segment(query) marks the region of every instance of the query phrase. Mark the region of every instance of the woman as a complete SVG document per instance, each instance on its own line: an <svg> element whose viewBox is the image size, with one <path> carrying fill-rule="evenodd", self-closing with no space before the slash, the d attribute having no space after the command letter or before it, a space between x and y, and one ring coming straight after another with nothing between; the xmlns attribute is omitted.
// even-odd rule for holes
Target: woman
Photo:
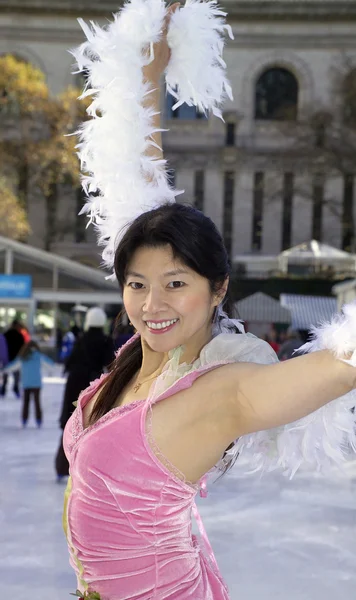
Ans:
<svg viewBox="0 0 356 600"><path fill-rule="evenodd" d="M115 273L121 288L126 312L137 333L121 350L110 373L95 382L80 396L77 408L64 430L64 446L70 465L71 478L67 489L64 519L72 565L77 573L79 597L106 600L227 600L229 596L203 529L194 501L197 491L204 493L206 474L218 464L224 471L235 457L227 451L237 438L297 420L354 389L356 373L351 366L337 359L327 350L280 364L270 346L252 336L239 333L235 323L223 316L222 305L228 310L229 260L220 235L212 222L193 207L176 204L167 204L141 215L132 222L116 249L114 263ZM156 47L155 60L144 69L144 76L156 90L169 57L165 37ZM201 546L191 531L192 512L197 519L204 542ZM156 91L153 108L158 112L160 95ZM159 132L154 141L160 146ZM162 158L156 146L155 157Z"/></svg>

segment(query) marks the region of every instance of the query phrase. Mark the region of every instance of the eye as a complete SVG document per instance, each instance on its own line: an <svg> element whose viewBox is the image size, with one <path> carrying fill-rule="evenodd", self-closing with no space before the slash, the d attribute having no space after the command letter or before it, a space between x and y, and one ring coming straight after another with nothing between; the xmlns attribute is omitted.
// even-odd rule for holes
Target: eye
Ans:
<svg viewBox="0 0 356 600"><path fill-rule="evenodd" d="M135 290L139 290L143 289L143 284L138 282L131 282L126 285L129 287Z"/></svg>
<svg viewBox="0 0 356 600"><path fill-rule="evenodd" d="M177 289L185 286L186 284L184 282L180 281L173 281L169 283L168 286L169 287L172 289Z"/></svg>

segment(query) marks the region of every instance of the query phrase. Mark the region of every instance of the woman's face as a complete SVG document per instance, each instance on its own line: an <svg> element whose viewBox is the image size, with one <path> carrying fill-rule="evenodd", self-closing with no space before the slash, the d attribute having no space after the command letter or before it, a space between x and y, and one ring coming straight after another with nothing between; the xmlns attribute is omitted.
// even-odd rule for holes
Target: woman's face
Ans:
<svg viewBox="0 0 356 600"><path fill-rule="evenodd" d="M199 351L211 339L211 325L214 308L219 302L219 298L211 294L209 281L173 257L172 249L168 245L156 248L143 247L137 250L128 268L123 293L124 304L129 318L133 325L152 350L159 352L166 352L180 345L185 345L187 350L195 348Z"/></svg>

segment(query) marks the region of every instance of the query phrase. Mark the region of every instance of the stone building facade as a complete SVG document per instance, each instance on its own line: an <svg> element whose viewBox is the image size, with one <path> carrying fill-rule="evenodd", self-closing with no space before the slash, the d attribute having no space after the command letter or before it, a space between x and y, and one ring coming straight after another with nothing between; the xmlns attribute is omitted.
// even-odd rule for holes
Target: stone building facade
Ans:
<svg viewBox="0 0 356 600"><path fill-rule="evenodd" d="M162 109L169 132L165 134L164 145L176 186L186 191L185 200L193 203L213 219L223 234L232 258L244 254L277 254L283 249L315 237L337 247L348 247L341 215L347 203L348 217L356 219L356 209L353 173L330 172L320 182L320 174L310 169L308 156L293 151L295 121L313 111L330 107L337 113L340 105L339 92L335 87L335 71L346 77L346 62L350 70L356 63L356 0L224 0L236 40L228 42L225 55L235 100L225 104L225 123L213 118L205 119L186 107L173 115L169 98L165 98ZM43 70L54 94L72 83L72 58L67 50L84 40L76 17L104 22L117 7L117 2L84 0L0 0L0 53L12 53L32 62ZM93 233L87 230L86 239L75 237L77 202L71 190L65 190L58 214L72 214L73 226L52 249L68 257L95 263L98 259ZM30 242L40 247L43 243L44 206L40 198L35 198L28 211L33 231Z"/></svg>

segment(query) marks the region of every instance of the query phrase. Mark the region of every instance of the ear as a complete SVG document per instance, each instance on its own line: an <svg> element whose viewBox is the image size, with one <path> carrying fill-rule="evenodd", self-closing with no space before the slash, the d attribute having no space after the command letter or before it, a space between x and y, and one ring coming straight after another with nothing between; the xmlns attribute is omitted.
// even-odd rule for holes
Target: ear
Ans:
<svg viewBox="0 0 356 600"><path fill-rule="evenodd" d="M216 294L215 299L216 297L217 306L222 303L227 293L228 288L229 284L229 276L227 276L223 283L221 287Z"/></svg>

